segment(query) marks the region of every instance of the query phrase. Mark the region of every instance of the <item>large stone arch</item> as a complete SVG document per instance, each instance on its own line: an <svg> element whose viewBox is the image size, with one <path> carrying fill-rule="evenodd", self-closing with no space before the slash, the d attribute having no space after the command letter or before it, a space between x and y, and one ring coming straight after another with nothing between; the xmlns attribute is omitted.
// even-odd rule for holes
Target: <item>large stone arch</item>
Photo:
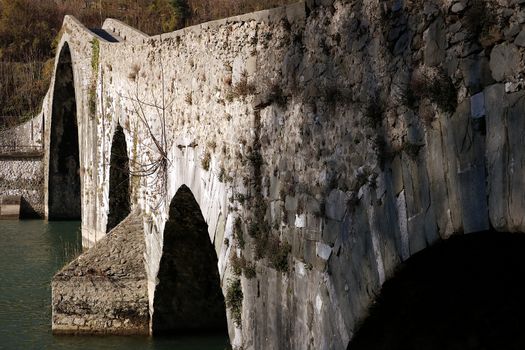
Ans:
<svg viewBox="0 0 525 350"><path fill-rule="evenodd" d="M219 273L217 255L214 246L208 237L208 226L203 216L199 205L190 189L183 184L177 191L170 204L169 211L169 218L165 225L163 236L163 245L153 305L152 330L153 334L162 334L178 332L226 331L227 327L226 318L226 312Z"/></svg>
<svg viewBox="0 0 525 350"><path fill-rule="evenodd" d="M75 93L74 75L71 54L69 45L66 41L61 49L57 64L52 99L52 113L49 133L50 137L47 194L48 220L81 220L81 190L78 124L77 119L77 103Z"/></svg>
<svg viewBox="0 0 525 350"><path fill-rule="evenodd" d="M455 235L415 254L400 266L392 278L385 282L375 303L371 306L368 316L359 328L348 348L352 350L395 349L448 349L509 348L516 349L525 347L525 338L518 321L525 310L525 288L519 280L525 273L525 262L522 258L522 253L525 248L525 235L521 234L486 231L471 234Z"/></svg>
<svg viewBox="0 0 525 350"><path fill-rule="evenodd" d="M109 188L109 206L106 230L108 233L125 218L131 213L130 186L130 168L128 152L128 148L125 135L120 123L115 130L113 137L111 148L110 163Z"/></svg>

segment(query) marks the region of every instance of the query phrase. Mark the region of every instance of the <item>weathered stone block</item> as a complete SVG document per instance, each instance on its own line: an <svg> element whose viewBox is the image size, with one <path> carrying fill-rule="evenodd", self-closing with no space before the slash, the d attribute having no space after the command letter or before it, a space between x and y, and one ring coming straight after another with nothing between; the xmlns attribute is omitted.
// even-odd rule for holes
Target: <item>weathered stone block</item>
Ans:
<svg viewBox="0 0 525 350"><path fill-rule="evenodd" d="M488 215L486 183L486 175L484 167L477 166L470 169L467 169L459 173L459 179L461 191L461 197L463 209L463 220L465 233L478 232L488 230L490 227L488 219Z"/></svg>
<svg viewBox="0 0 525 350"><path fill-rule="evenodd" d="M481 92L477 94L472 96L470 100L471 104L471 114L472 118L480 118L484 116L485 116L485 101L483 92Z"/></svg>
<svg viewBox="0 0 525 350"><path fill-rule="evenodd" d="M131 214L106 237L55 275L52 282L52 332L58 334L149 334L149 307L146 271L142 259L145 250L144 235L142 228L142 217L135 214Z"/></svg>
<svg viewBox="0 0 525 350"><path fill-rule="evenodd" d="M445 34L443 19L439 16L429 27L424 33L424 39L426 43L424 51L424 61L426 65L430 66L434 66L440 64L443 60L445 56L446 39Z"/></svg>
<svg viewBox="0 0 525 350"><path fill-rule="evenodd" d="M342 190L335 189L331 191L326 200L325 207L325 215L330 219L341 221L347 209L347 198L346 194Z"/></svg>
<svg viewBox="0 0 525 350"><path fill-rule="evenodd" d="M490 66L492 73L493 78L498 82L512 78L519 72L521 68L520 57L521 57L518 49L514 44L502 43L503 44L496 45L491 52L490 59Z"/></svg>

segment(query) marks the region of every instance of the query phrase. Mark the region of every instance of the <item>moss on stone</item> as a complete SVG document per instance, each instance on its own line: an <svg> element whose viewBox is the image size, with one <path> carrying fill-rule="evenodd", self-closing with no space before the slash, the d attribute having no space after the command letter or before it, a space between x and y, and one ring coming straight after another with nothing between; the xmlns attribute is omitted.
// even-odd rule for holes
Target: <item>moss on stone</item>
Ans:
<svg viewBox="0 0 525 350"><path fill-rule="evenodd" d="M226 307L229 309L231 317L235 324L239 327L241 327L242 315L243 291L242 293L241 280L238 278L228 280L225 302L226 302Z"/></svg>
<svg viewBox="0 0 525 350"><path fill-rule="evenodd" d="M88 105L90 114L93 119L96 113L96 84L98 76L98 72L100 52L100 44L98 39L93 39L91 42L92 52L91 61L92 73L92 77L91 84L89 90L89 98Z"/></svg>

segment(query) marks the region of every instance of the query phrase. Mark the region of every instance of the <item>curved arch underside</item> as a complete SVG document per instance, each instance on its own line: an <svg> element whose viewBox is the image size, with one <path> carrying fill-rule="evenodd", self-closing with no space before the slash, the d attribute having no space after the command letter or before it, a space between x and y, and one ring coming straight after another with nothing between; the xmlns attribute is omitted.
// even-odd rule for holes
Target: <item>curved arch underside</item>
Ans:
<svg viewBox="0 0 525 350"><path fill-rule="evenodd" d="M110 165L109 200L109 210L106 231L109 232L125 218L128 216L131 211L130 194L129 159L127 151L127 145L124 133L122 127L118 125L114 134L111 149Z"/></svg>
<svg viewBox="0 0 525 350"><path fill-rule="evenodd" d="M53 95L52 114L50 134L48 198L48 219L53 220L80 220L81 210L79 146L74 82L71 56L69 46L65 44L59 57L55 79Z"/></svg>
<svg viewBox="0 0 525 350"><path fill-rule="evenodd" d="M523 316L525 312L525 260L522 255L525 250L525 235L490 232L484 232L453 237L413 256L400 269L395 276L384 284L380 295L366 319L349 345L348 350L386 350L483 349L525 349L525 333L523 329Z"/></svg>
<svg viewBox="0 0 525 350"><path fill-rule="evenodd" d="M220 279L217 266L217 255L208 235L208 228L197 202L188 187L182 186L173 198L170 207L169 219L165 226L163 251L158 278L159 282L155 292L153 319L152 329L154 334L173 334L179 332L226 331L227 327L224 299L220 286Z"/></svg>

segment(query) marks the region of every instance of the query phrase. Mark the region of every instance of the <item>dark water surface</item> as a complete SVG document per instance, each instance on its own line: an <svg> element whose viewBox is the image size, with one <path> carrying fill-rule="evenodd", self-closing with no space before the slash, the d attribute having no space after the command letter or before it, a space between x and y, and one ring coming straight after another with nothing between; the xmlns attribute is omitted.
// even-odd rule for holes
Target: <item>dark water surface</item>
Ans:
<svg viewBox="0 0 525 350"><path fill-rule="evenodd" d="M54 273L74 257L80 250L79 222L10 221L0 221L0 349L66 349L70 350L89 349L143 349L162 350L166 349L181 350L225 350L228 346L227 336L193 336L173 338L127 337L53 336L51 332L51 314L50 303L51 293L50 282Z"/></svg>

